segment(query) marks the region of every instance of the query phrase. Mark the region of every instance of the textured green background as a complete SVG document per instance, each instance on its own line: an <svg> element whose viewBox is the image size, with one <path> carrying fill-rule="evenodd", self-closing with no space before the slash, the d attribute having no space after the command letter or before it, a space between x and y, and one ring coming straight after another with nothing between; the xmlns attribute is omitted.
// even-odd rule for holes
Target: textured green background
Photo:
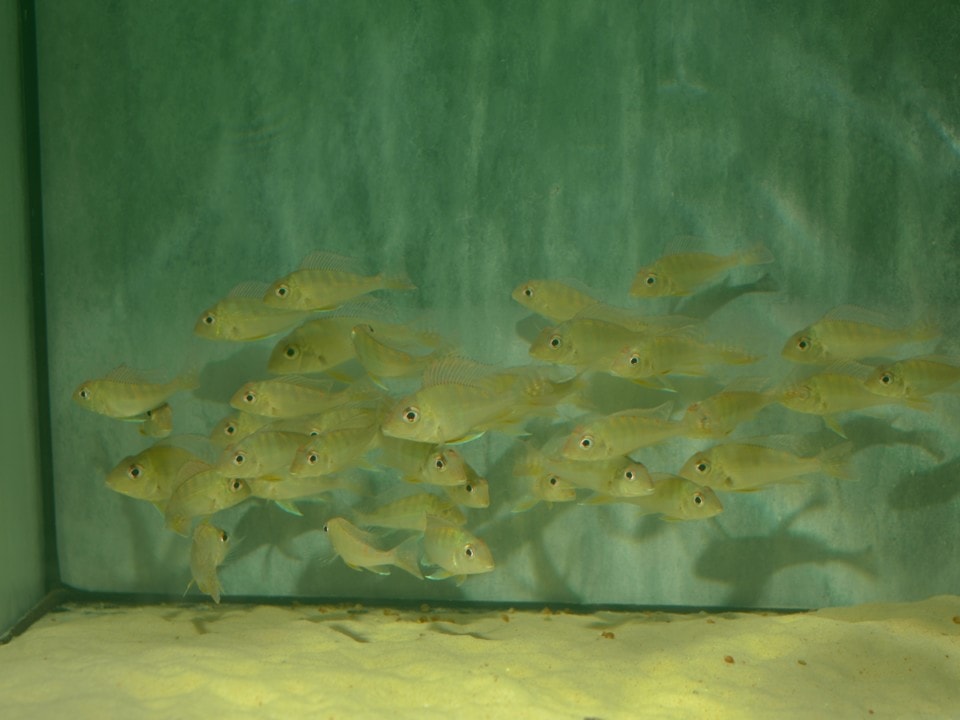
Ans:
<svg viewBox="0 0 960 720"><path fill-rule="evenodd" d="M317 247L364 257L374 266L407 268L421 292L402 301L432 311L435 323L456 330L466 353L487 361L523 362L527 354L513 327L525 314L508 296L518 282L534 277L578 278L623 303L634 271L678 235L698 235L705 249L724 252L761 240L774 251L779 294L741 297L713 316L711 335L773 356L751 372L780 379L788 368L776 356L786 337L834 305L853 302L906 318L932 314L956 337L960 241L960 92L955 60L960 43L960 11L953 2L926 3L923 13L891 1L838 10L837 3L521 2L38 2L44 195L59 550L65 582L87 589L178 593L188 581L188 542L164 532L155 510L106 490L102 472L145 445L133 428L84 413L68 399L75 385L120 363L174 370L195 362L214 362L197 397L180 396L175 406L180 429L204 432L224 413L222 402L245 377L261 373L270 342L243 349L203 343L190 335L195 316L242 279L274 279ZM808 606L882 599L907 599L960 589L957 397L950 397L928 415L887 409L847 418L862 481L845 484L824 480L726 500L727 511L711 523L683 524L634 519L628 508L554 507L512 517L511 443L502 438L484 439L463 450L491 480L494 507L470 517L499 560L496 572L461 586L358 574L333 561L318 529L326 510L316 505L302 521L270 508L245 505L223 515L222 523L246 539L222 574L227 594L323 595L638 604ZM744 433L819 431L819 422L773 409ZM637 456L654 469L674 470L698 444L681 443Z"/></svg>

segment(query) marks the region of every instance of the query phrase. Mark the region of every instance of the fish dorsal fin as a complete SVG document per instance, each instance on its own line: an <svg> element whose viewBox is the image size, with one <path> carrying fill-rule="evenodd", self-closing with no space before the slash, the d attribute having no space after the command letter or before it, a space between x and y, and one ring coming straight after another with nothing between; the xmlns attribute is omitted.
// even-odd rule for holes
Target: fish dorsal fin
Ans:
<svg viewBox="0 0 960 720"><path fill-rule="evenodd" d="M670 400L657 406L648 408L631 408L614 413L609 417L618 417L627 416L636 417L640 416L654 419L669 420L673 412L674 403Z"/></svg>
<svg viewBox="0 0 960 720"><path fill-rule="evenodd" d="M326 251L316 251L303 258L298 268L302 270L327 270L352 273L359 272L360 268L360 263L354 258Z"/></svg>
<svg viewBox="0 0 960 720"><path fill-rule="evenodd" d="M844 321L861 323L891 329L898 327L898 324L889 317L878 311L850 304L835 307L824 314L821 320L826 321Z"/></svg>
<svg viewBox="0 0 960 720"><path fill-rule="evenodd" d="M960 368L960 356L940 354L931 354L916 357L915 360L923 361L942 364Z"/></svg>
<svg viewBox="0 0 960 720"><path fill-rule="evenodd" d="M705 252L704 247L705 243L702 237L691 235L677 235L672 237L664 244L660 257L685 253Z"/></svg>
<svg viewBox="0 0 960 720"><path fill-rule="evenodd" d="M487 365L462 356L450 354L442 357L433 362L425 369L423 377L423 388L443 384L461 384L482 387L496 369L492 366Z"/></svg>
<svg viewBox="0 0 960 720"><path fill-rule="evenodd" d="M180 468L177 474L176 485L178 486L187 480L203 472L213 469L213 466L201 460L192 460L185 463Z"/></svg>
<svg viewBox="0 0 960 720"><path fill-rule="evenodd" d="M337 524L350 537L378 549L378 536L370 532L360 529L344 518L340 517L341 522Z"/></svg>
<svg viewBox="0 0 960 720"><path fill-rule="evenodd" d="M155 384L160 382L161 372L156 370L136 370L124 364L113 369L103 378L112 382L130 384Z"/></svg>
<svg viewBox="0 0 960 720"><path fill-rule="evenodd" d="M269 291L270 285L264 282L251 280L239 283L231 289L227 295L228 298L247 298L261 300Z"/></svg>

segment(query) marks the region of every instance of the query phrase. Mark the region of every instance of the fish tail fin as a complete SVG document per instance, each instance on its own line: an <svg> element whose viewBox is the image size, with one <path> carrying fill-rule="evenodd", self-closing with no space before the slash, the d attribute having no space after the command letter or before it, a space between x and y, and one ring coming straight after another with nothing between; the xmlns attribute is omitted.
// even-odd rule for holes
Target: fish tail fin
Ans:
<svg viewBox="0 0 960 720"><path fill-rule="evenodd" d="M406 272L399 272L397 273L383 273L381 277L384 289L405 290L415 290L417 287L408 276Z"/></svg>
<svg viewBox="0 0 960 720"><path fill-rule="evenodd" d="M419 579L423 580L423 575L419 565L420 543L420 535L415 535L402 542L391 551L394 565Z"/></svg>
<svg viewBox="0 0 960 720"><path fill-rule="evenodd" d="M842 442L823 451L819 456L820 465L823 473L840 480L856 480L857 478L853 471L852 460L853 444L849 442Z"/></svg>
<svg viewBox="0 0 960 720"><path fill-rule="evenodd" d="M738 258L741 265L756 265L772 263L776 260L773 255L767 247L761 242L756 244L749 248L742 250L739 254Z"/></svg>
<svg viewBox="0 0 960 720"><path fill-rule="evenodd" d="M760 360L763 356L751 354L744 350L733 346L721 346L719 349L720 356L724 363L732 365L742 365L755 363Z"/></svg>

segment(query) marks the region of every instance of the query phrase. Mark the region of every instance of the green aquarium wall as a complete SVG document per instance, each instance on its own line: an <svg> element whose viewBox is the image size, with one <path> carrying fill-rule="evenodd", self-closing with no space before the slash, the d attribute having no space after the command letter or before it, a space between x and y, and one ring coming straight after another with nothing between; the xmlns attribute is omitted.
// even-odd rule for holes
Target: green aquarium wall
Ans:
<svg viewBox="0 0 960 720"><path fill-rule="evenodd" d="M0 371L8 380L4 399L0 406L0 453L6 460L0 475L0 566L4 569L0 576L0 635L38 603L47 589L44 560L43 521L36 384L39 375L35 365L30 230L27 201L26 146L23 118L18 2L5 0L0 5L0 119L0 215L4 220L0 250L0 324L4 337L0 360Z"/></svg>
<svg viewBox="0 0 960 720"><path fill-rule="evenodd" d="M467 510L467 528L488 544L497 568L461 583L354 571L334 556L323 523L402 492L404 482L365 459L354 492L337 491L324 502L299 502L300 517L251 499L212 517L235 541L220 574L224 595L682 606L801 607L919 598L960 589L960 421L960 397L938 392L922 410L896 403L838 415L833 430L821 418L770 405L727 439L793 438L807 455L849 441L853 480L814 474L755 493L718 493L724 512L708 519L671 523L628 504L542 503L516 513L531 485L514 472L528 442L573 429L581 413L663 406L673 415L731 384L777 390L811 369L780 357L786 339L839 305L863 307L896 328L935 324L941 336L888 354L960 356L960 87L955 76L960 10L953 2L838 4L824 0L799 3L557 2L92 2L37 2L45 268L57 541L63 583L88 591L180 595L190 579L190 540L168 531L155 507L107 488L106 473L153 442L133 424L88 412L70 398L79 384L123 365L168 377L198 369L200 387L172 398L175 435L207 435L229 411L229 397L248 380L268 378L267 359L280 336L248 343L211 342L192 333L200 314L245 280L272 283L317 250L354 257L369 272L406 272L418 290L376 292L404 324L438 331L465 357L502 367L531 363L530 340L547 324L511 298L515 286L532 279L571 280L604 301L650 314L672 313L703 319L702 338L762 356L756 363L673 380L669 391L595 373L588 400L457 446L460 453L489 483L490 507ZM735 269L702 292L684 298L645 300L628 294L637 269L678 248L725 255L763 243L775 262ZM651 471L676 473L692 453L719 441L681 437L632 453ZM26 358L3 355L16 377L30 376ZM16 182L2 197L5 207L21 208ZM384 547L405 537L375 532ZM15 262L1 271L23 282ZM4 137L17 129L4 111Z"/></svg>

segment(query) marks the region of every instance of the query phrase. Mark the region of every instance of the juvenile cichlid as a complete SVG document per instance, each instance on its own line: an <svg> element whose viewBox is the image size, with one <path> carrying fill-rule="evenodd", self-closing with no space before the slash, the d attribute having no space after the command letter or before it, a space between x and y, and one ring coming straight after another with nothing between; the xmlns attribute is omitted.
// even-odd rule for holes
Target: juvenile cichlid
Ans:
<svg viewBox="0 0 960 720"><path fill-rule="evenodd" d="M281 278L271 285L263 297L264 303L271 307L310 311L335 309L350 299L378 290L386 289L409 290L417 288L404 274L394 275L382 273L369 277L356 272L355 260L325 252L317 252L305 257L299 269Z"/></svg>
<svg viewBox="0 0 960 720"><path fill-rule="evenodd" d="M679 474L693 481L724 491L752 491L810 474L821 473L840 479L851 479L852 475L850 467L851 443L842 443L830 448L815 456L803 457L786 450L751 443L725 443L696 453L687 460Z"/></svg>
<svg viewBox="0 0 960 720"><path fill-rule="evenodd" d="M830 311L815 323L799 331L789 338L782 349L782 356L795 362L827 364L847 360L854 360L879 355L900 345L935 339L939 334L938 327L928 322L916 326L894 327L883 317L857 306L842 306Z"/></svg>
<svg viewBox="0 0 960 720"><path fill-rule="evenodd" d="M139 428L140 434L150 437L159 438L163 438L167 437L172 433L173 427L173 415L171 406L166 402L158 407L146 412Z"/></svg>
<svg viewBox="0 0 960 720"><path fill-rule="evenodd" d="M669 406L665 404L656 408L626 410L589 420L576 427L568 436L561 450L562 456L571 460L586 461L608 460L626 455L642 447L647 447L682 434L685 430L684 424L669 420Z"/></svg>
<svg viewBox="0 0 960 720"><path fill-rule="evenodd" d="M218 470L202 462L194 462L182 466L179 475L182 480L172 494L165 507L166 528L187 537L191 521L197 517L206 517L218 511L237 505L250 495L250 488L243 479L223 476Z"/></svg>
<svg viewBox="0 0 960 720"><path fill-rule="evenodd" d="M223 447L233 444L252 434L272 421L271 417L240 411L229 414L216 424L210 435L211 442L215 445Z"/></svg>
<svg viewBox="0 0 960 720"><path fill-rule="evenodd" d="M119 419L133 419L161 406L172 396L178 392L195 389L199 384L197 375L193 373L186 374L166 383L150 382L139 373L125 366L120 366L103 378L84 382L73 392L73 399L83 407L100 414Z"/></svg>
<svg viewBox="0 0 960 720"><path fill-rule="evenodd" d="M722 512L724 506L710 487L700 485L684 477L662 473L653 474L654 490L652 494L633 498L622 498L618 500L639 507L643 514L660 514L670 520L693 520L710 518Z"/></svg>
<svg viewBox="0 0 960 720"><path fill-rule="evenodd" d="M136 455L124 458L107 476L106 483L114 491L131 497L148 501L162 506L172 494L181 480L179 476L181 470L185 465L201 460L192 453L175 445L162 443L153 446Z"/></svg>
<svg viewBox="0 0 960 720"><path fill-rule="evenodd" d="M601 494L616 497L630 497L646 495L652 493L653 489L652 481L649 473L644 465L627 457L618 457L595 461L585 461L554 456L547 451L539 450L531 445L527 445L527 450L514 467L514 474L536 477L558 478L573 487L589 489Z"/></svg>
<svg viewBox="0 0 960 720"><path fill-rule="evenodd" d="M494 569L494 559L486 543L465 529L436 517L428 516L423 541L423 557L425 564L439 567L426 578L437 580L455 576L460 583L468 575L490 572Z"/></svg>
<svg viewBox="0 0 960 720"><path fill-rule="evenodd" d="M431 515L459 526L466 522L466 517L462 511L448 500L431 493L416 493L382 505L369 512L355 513L355 519L358 525L425 531L426 525L426 516Z"/></svg>
<svg viewBox="0 0 960 720"><path fill-rule="evenodd" d="M740 424L752 418L764 408L777 402L777 394L758 390L729 388L688 406L680 423L684 427L683 434L689 437L704 437L713 438L727 436Z"/></svg>
<svg viewBox="0 0 960 720"><path fill-rule="evenodd" d="M893 398L915 399L922 398L934 393L950 390L960 381L960 359L937 355L931 355L902 360L889 365L878 366L864 382L866 388L876 394Z"/></svg>
<svg viewBox="0 0 960 720"><path fill-rule="evenodd" d="M245 384L232 396L230 403L232 407L245 412L273 418L291 418L319 412L350 401L353 397L350 390L335 392L330 380L317 380L295 376L286 376L280 378L258 381L252 381Z"/></svg>
<svg viewBox="0 0 960 720"><path fill-rule="evenodd" d="M512 293L512 298L523 306L534 312L555 322L563 322L571 319L587 308L600 302L585 289L580 289L573 284L557 280L533 279L517 286Z"/></svg>
<svg viewBox="0 0 960 720"><path fill-rule="evenodd" d="M378 460L383 464L400 471L407 480L447 487L461 486L470 481L476 475L456 450L436 443L426 443L387 436L382 436Z"/></svg>
<svg viewBox="0 0 960 720"><path fill-rule="evenodd" d="M649 266L641 267L637 273L630 290L630 295L648 298L689 295L717 279L723 274L736 267L770 263L775 260L769 250L760 243L752 247L723 256L700 252L678 252L664 255Z"/></svg>
<svg viewBox="0 0 960 720"><path fill-rule="evenodd" d="M741 365L755 362L760 358L737 349L701 342L689 336L666 334L639 339L621 349L612 359L609 370L612 374L634 380L638 380L669 374L703 375L714 365Z"/></svg>
<svg viewBox="0 0 960 720"><path fill-rule="evenodd" d="M327 475L357 465L365 453L373 449L379 441L379 428L375 425L364 427L331 429L309 439L294 455L290 467L291 474L298 476L312 476Z"/></svg>
<svg viewBox="0 0 960 720"><path fill-rule="evenodd" d="M264 283L246 282L233 288L227 296L203 312L197 320L194 327L195 334L206 339L228 341L255 341L286 331L306 319L310 313L302 311L293 311L267 306L262 299L270 287Z"/></svg>
<svg viewBox="0 0 960 720"><path fill-rule="evenodd" d="M226 531L211 524L207 521L201 521L196 527L193 534L190 556L190 564L192 579L186 590L195 582L201 593L209 595L219 605L222 590L217 571L219 567L224 561L230 549L230 540Z"/></svg>
<svg viewBox="0 0 960 720"><path fill-rule="evenodd" d="M377 549L375 536L359 529L342 517L329 519L322 528L328 535L335 551L347 565L355 569L366 569L377 574L384 575L390 574L389 567L397 567L420 579L424 579L418 563L419 537L415 536L386 551Z"/></svg>
<svg viewBox="0 0 960 720"><path fill-rule="evenodd" d="M245 479L285 470L290 467L299 449L310 440L310 435L264 428L230 446L224 450L217 465L217 469L224 475Z"/></svg>
<svg viewBox="0 0 960 720"><path fill-rule="evenodd" d="M351 331L351 337L356 357L374 382L383 387L383 378L403 378L419 374L437 357L436 352L416 354L408 351L399 345L392 344L378 333L370 323L361 323L354 326Z"/></svg>
<svg viewBox="0 0 960 720"><path fill-rule="evenodd" d="M470 465L464 464L467 471L467 480L460 484L443 486L443 490L451 501L460 506L474 508L488 508L490 503L489 488L489 482L477 474Z"/></svg>

